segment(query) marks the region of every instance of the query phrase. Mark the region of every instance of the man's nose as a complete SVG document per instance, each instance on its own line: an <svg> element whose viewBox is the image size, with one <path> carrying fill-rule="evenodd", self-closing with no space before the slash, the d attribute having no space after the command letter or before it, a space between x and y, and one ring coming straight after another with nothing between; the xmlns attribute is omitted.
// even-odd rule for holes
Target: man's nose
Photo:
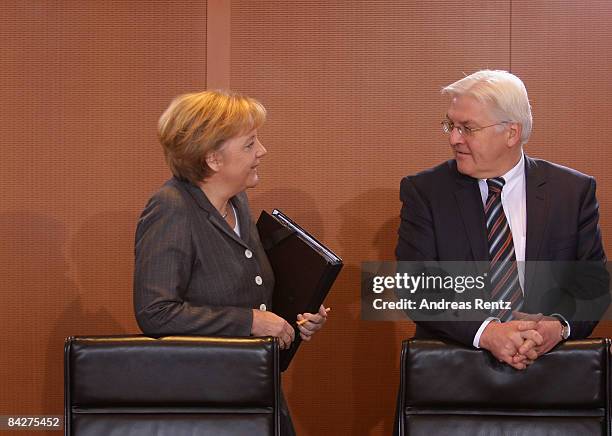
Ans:
<svg viewBox="0 0 612 436"><path fill-rule="evenodd" d="M454 126L450 133L449 137L449 141L451 145L454 144L463 143L465 139L463 135L459 133L459 129L455 126Z"/></svg>

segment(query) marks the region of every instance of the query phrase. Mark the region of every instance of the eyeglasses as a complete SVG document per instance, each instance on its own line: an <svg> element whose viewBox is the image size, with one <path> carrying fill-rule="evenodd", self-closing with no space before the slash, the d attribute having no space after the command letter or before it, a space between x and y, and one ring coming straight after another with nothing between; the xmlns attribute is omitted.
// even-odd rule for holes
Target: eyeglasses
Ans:
<svg viewBox="0 0 612 436"><path fill-rule="evenodd" d="M491 127L504 124L510 123L512 121L501 121L501 122L489 125L483 127L473 128L461 125L455 125L454 122L448 119L446 119L441 122L442 130L445 134L451 134L454 128L456 128L459 134L464 137L473 135L475 132Z"/></svg>

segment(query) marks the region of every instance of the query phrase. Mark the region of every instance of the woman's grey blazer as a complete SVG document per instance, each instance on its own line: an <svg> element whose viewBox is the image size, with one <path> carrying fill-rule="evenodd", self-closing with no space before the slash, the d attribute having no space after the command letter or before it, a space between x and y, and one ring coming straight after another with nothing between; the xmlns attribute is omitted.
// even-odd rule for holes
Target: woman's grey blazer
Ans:
<svg viewBox="0 0 612 436"><path fill-rule="evenodd" d="M241 237L234 232L209 201L201 189L188 182L172 178L149 200L138 222L135 245L134 300L136 318L142 331L149 335L186 334L233 336L250 336L252 322L252 309L270 309L274 284L273 274L251 217L246 194L241 193L231 199L239 220Z"/></svg>

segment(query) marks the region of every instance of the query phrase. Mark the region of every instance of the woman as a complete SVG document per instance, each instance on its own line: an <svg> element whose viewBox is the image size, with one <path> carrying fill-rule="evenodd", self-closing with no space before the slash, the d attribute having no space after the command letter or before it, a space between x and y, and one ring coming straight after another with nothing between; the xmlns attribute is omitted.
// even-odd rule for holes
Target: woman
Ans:
<svg viewBox="0 0 612 436"><path fill-rule="evenodd" d="M158 132L167 163L174 175L149 201L138 222L135 251L134 302L137 321L144 333L149 335L186 334L236 336L277 336L282 349L289 347L294 338L294 329L287 321L270 311L274 281L273 274L251 217L245 190L258 184L258 165L267 152L257 137L257 131L265 121L266 111L256 100L230 92L207 91L178 96L159 119ZM302 339L307 341L326 321L326 312L322 306L318 314L304 313L297 316L308 321L298 326ZM290 419L286 413L284 426L290 435L293 431Z"/></svg>

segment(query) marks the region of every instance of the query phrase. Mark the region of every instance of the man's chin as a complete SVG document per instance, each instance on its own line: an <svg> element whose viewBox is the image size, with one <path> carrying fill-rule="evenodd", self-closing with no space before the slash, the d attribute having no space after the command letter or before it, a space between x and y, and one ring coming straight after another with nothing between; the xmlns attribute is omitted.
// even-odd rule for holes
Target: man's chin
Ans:
<svg viewBox="0 0 612 436"><path fill-rule="evenodd" d="M456 159L458 172L462 174L467 176L474 177L475 172L475 168L473 166L460 161L459 159Z"/></svg>

